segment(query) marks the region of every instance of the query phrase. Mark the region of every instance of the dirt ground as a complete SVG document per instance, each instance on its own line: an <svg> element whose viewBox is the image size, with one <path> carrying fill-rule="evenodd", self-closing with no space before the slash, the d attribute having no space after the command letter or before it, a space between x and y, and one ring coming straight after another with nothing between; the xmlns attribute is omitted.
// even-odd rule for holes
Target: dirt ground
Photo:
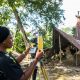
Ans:
<svg viewBox="0 0 80 80"><path fill-rule="evenodd" d="M80 67L78 66L79 67L73 66L72 66L58 65L60 64L53 66L46 66L46 72L47 70L49 80L80 80Z"/></svg>
<svg viewBox="0 0 80 80"><path fill-rule="evenodd" d="M45 69L46 70L47 76L48 77L48 80L80 80L80 66L76 66L76 65L72 66L71 65L65 65L65 64L55 63L54 65L53 62L52 62L44 66ZM43 77L42 73L41 74L38 74L38 76L36 80L46 80ZM24 62L21 63L24 65L24 68L28 66L26 65L27 62L26 61L25 59ZM41 77L40 76L41 76ZM40 77L40 78L39 77Z"/></svg>

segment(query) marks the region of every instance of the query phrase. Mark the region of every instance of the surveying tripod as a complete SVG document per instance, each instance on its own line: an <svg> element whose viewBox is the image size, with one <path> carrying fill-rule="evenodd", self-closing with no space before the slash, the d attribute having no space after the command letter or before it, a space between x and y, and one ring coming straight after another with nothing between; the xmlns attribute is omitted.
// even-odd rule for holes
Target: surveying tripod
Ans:
<svg viewBox="0 0 80 80"><path fill-rule="evenodd" d="M44 67L44 65L42 61L40 61L40 66L42 74L43 74L44 80L48 80L48 76Z"/></svg>
<svg viewBox="0 0 80 80"><path fill-rule="evenodd" d="M42 59L39 62L40 65L35 67L34 71L34 70L30 80L37 80L36 78L37 78L37 73L39 73L39 75L42 73L43 77L44 77L44 80L48 80L48 76L47 76L46 70L45 71L44 64L43 64ZM42 36L38 36L38 38L37 38L37 43L39 44L37 46L39 50L43 50L43 39ZM32 54L32 57L34 59L35 56L34 54ZM35 50L32 50L32 53L35 53ZM40 78L38 80L41 80ZM38 69L40 69L38 70ZM42 71L40 72L40 71ZM35 41L35 40L34 40ZM34 42L35 43L35 42ZM36 49L36 48L35 48ZM34 51L34 52L33 51ZM39 72L38 72L39 71ZM40 76L39 76L40 77Z"/></svg>
<svg viewBox="0 0 80 80"><path fill-rule="evenodd" d="M37 80L37 73L38 73L38 75L39 79L38 80L41 80L40 77L41 73L42 75L44 79L44 80L48 80L48 77L46 71L44 67L44 65L42 61L43 60L39 61L39 64L41 65L36 66L33 72L32 76L30 80Z"/></svg>

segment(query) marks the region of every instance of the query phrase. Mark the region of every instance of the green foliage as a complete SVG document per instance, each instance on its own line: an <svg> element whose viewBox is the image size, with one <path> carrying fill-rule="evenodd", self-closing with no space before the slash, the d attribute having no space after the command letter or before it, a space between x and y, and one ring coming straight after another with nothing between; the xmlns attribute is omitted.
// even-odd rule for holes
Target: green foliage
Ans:
<svg viewBox="0 0 80 80"><path fill-rule="evenodd" d="M69 26L71 27L67 27L61 28L61 30L70 35L73 35L73 37L76 33L76 27L75 26L73 27Z"/></svg>
<svg viewBox="0 0 80 80"><path fill-rule="evenodd" d="M15 7L19 7L23 5L23 1L22 0L18 1L20 0L7 0L10 7L14 8Z"/></svg>
<svg viewBox="0 0 80 80"><path fill-rule="evenodd" d="M71 26L69 27L65 27L61 29L63 31L68 34L72 35L72 30Z"/></svg>
<svg viewBox="0 0 80 80"><path fill-rule="evenodd" d="M17 31L15 36L14 43L14 48L17 52L22 53L25 49L25 47L23 39L21 32Z"/></svg>
<svg viewBox="0 0 80 80"><path fill-rule="evenodd" d="M0 25L7 24L9 21L11 17L10 18L11 12L10 11L10 7L8 7L6 2L5 1L5 0L4 1L4 4L3 1L4 0L1 1L2 3L0 3Z"/></svg>
<svg viewBox="0 0 80 80"><path fill-rule="evenodd" d="M44 46L46 47L50 47L52 42L51 39L52 41L52 28L54 24L54 26L57 25L62 22L62 18L64 18L63 14L64 12L65 11L60 8L62 4L62 0L1 0L0 3L1 1L0 6L0 25L2 25L8 23L8 21L11 21L9 20L14 18L10 16L14 16L12 15L12 11L10 7L12 7L12 9L16 9L18 10L18 14L22 22L23 26L27 27L25 26L28 26L26 25L33 26L37 29L38 27L39 33L41 33L43 35L44 39ZM24 49L24 44L21 33L18 33L17 31L15 38L14 46L17 51L22 52ZM27 23L29 22L30 24ZM25 12L24 10L25 8ZM2 13L1 11L2 9ZM35 16L37 17L34 17ZM41 25L42 24L44 25Z"/></svg>
<svg viewBox="0 0 80 80"><path fill-rule="evenodd" d="M52 33L51 35L48 31L43 37L44 41L44 49L47 48L51 48L52 46Z"/></svg>
<svg viewBox="0 0 80 80"><path fill-rule="evenodd" d="M76 33L76 27L73 27L72 30L72 35L74 36Z"/></svg>
<svg viewBox="0 0 80 80"><path fill-rule="evenodd" d="M39 14L40 16L44 18L44 20L48 22L48 23L59 24L57 23L61 22L61 17L63 17L63 12L65 12L61 9L60 8L61 4L62 6L62 1L57 0L57 3L56 0L23 0L25 3L26 4L26 8L31 14L35 12Z"/></svg>
<svg viewBox="0 0 80 80"><path fill-rule="evenodd" d="M44 39L44 47L51 47L52 45L51 46L52 42L52 32L53 28L52 30L54 24L54 26L55 26L62 22L62 19L66 19L64 17L64 13L63 15L64 11L62 8L61 10L62 0L22 0L24 1L27 12L31 13L29 14L31 15L35 15L33 14L38 15L36 18L40 18L39 20L37 19L37 20L33 17L31 18L31 22L35 22L33 24L35 23L35 25L38 29L39 27L39 33L43 35ZM44 24L42 28L41 27L39 24L39 23L43 23Z"/></svg>
<svg viewBox="0 0 80 80"><path fill-rule="evenodd" d="M10 6L14 6L15 0L7 0Z"/></svg>

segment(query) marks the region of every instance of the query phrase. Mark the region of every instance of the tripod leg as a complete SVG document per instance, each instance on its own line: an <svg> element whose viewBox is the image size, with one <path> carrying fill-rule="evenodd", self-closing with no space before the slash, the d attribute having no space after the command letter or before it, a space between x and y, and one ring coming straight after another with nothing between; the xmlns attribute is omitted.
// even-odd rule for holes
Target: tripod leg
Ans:
<svg viewBox="0 0 80 80"><path fill-rule="evenodd" d="M41 70L45 80L48 80L48 76L42 63L41 61Z"/></svg>
<svg viewBox="0 0 80 80"><path fill-rule="evenodd" d="M36 66L33 73L32 78L32 80L36 80L37 73L38 67Z"/></svg>

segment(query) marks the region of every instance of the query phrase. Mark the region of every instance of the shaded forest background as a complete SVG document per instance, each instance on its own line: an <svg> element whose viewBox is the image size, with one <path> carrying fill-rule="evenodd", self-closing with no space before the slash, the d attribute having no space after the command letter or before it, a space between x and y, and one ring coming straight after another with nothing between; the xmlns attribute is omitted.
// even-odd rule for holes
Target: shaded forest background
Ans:
<svg viewBox="0 0 80 80"><path fill-rule="evenodd" d="M61 0L19 0L21 1L15 0L0 0L0 25L8 27L11 31L13 36L14 42L13 48L9 50L11 51L15 50L20 53L22 53L25 49L25 45L26 47L28 42L32 43L29 41L36 38L37 38L36 34L39 34L43 36L44 44L44 49L47 48L51 48L53 45L53 27L58 27L59 24L64 22L62 21L65 20L64 14L64 10L60 7L63 5L63 1ZM75 33L75 29L65 28L61 30L68 32L67 31L69 32L70 30L70 34L74 35L73 34Z"/></svg>

